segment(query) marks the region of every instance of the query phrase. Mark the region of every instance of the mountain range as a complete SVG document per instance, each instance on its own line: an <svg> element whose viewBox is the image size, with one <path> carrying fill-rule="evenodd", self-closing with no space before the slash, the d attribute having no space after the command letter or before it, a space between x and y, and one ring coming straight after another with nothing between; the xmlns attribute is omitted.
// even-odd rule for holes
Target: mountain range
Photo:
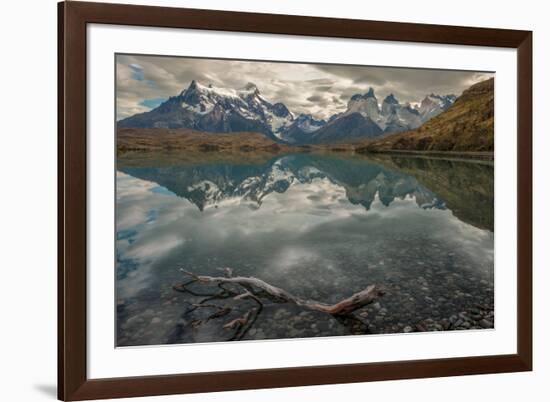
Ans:
<svg viewBox="0 0 550 402"><path fill-rule="evenodd" d="M413 151L494 152L494 77L483 81L479 82L466 89L458 99L443 113L437 115L418 128L375 140L365 144L364 151L369 152L406 151ZM357 148L360 152L362 148Z"/></svg>
<svg viewBox="0 0 550 402"><path fill-rule="evenodd" d="M342 142L367 138L373 138L417 128L427 121L445 111L455 102L457 96L429 94L423 99L418 107L400 103L393 94L388 95L380 104L372 88L363 94L355 94L349 99L346 111L332 116L327 120L317 119L309 114L294 114L282 102L272 103L263 96L255 84L251 83L240 89L224 88L204 85L193 79L188 87L150 111L134 115L118 122L118 128L186 128L201 131L217 133L246 132L258 132L277 142L292 144L317 144Z"/></svg>

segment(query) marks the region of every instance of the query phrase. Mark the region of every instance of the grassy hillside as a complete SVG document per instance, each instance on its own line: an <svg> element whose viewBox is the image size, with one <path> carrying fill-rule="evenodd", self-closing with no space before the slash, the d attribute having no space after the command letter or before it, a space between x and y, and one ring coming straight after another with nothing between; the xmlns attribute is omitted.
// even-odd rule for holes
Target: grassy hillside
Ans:
<svg viewBox="0 0 550 402"><path fill-rule="evenodd" d="M231 157L244 156L248 159L253 158L260 159L276 153L303 152L354 152L355 146L351 144L324 144L294 145L277 143L260 133L247 132L217 133L202 132L190 129L144 128L119 128L117 132L117 151L119 155L131 153L137 154L145 152L152 153L164 153L169 152L173 155L199 155L203 159L209 159L213 156L217 159Z"/></svg>
<svg viewBox="0 0 550 402"><path fill-rule="evenodd" d="M143 128L120 128L117 133L117 151L121 153L132 151L145 151L178 150L209 152L246 152L253 151L276 152L287 152L286 145L276 143L261 133L242 132L228 133L211 133L201 132L189 129Z"/></svg>
<svg viewBox="0 0 550 402"><path fill-rule="evenodd" d="M444 151L467 152L489 152L494 150L494 78L475 84L464 92L448 110L433 118L417 129L393 135L372 141L356 148L358 152L408 151Z"/></svg>

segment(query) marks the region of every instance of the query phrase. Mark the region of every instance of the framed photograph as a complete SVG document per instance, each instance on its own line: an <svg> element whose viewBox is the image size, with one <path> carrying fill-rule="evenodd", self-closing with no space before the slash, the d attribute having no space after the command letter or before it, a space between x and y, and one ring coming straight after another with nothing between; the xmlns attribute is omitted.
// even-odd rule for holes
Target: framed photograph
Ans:
<svg viewBox="0 0 550 402"><path fill-rule="evenodd" d="M526 31L78 2L59 2L59 400L78 400L520 371L532 370L532 32Z"/></svg>

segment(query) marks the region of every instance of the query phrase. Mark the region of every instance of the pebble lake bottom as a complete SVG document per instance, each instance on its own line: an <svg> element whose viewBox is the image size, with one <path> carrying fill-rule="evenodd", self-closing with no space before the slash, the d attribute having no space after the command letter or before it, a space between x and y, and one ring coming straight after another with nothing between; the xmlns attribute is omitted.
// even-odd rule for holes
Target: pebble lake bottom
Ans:
<svg viewBox="0 0 550 402"><path fill-rule="evenodd" d="M239 319L251 311L258 313L253 322L238 339L251 340L455 330L488 329L494 327L493 206L493 168L492 163L394 156L365 157L348 155L320 155L303 153L273 156L264 160L174 160L168 156L126 155L118 157L116 179L116 252L117 346L130 346L225 341L235 339ZM221 289L214 285L192 284L189 292L177 292L172 286L189 279L180 269L200 275L223 276L223 267L230 267L235 275L255 277L301 298L332 304L374 284L384 287L384 295L345 318L263 298L259 314L257 302L251 298L237 299L230 297L205 301L207 294L214 294Z"/></svg>

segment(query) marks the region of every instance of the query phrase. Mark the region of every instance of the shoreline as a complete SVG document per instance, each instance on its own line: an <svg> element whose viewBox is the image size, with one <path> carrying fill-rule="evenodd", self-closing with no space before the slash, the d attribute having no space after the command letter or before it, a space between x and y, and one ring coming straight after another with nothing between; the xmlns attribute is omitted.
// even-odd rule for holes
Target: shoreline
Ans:
<svg viewBox="0 0 550 402"><path fill-rule="evenodd" d="M169 155L170 159L181 160L192 160L196 162L202 159L206 161L217 160L233 160L246 159L257 162L280 155L300 153L311 154L351 156L362 158L403 157L436 160L446 160L470 163L477 163L494 166L494 154L490 152L414 151L392 150L393 151L362 152L350 147L346 149L327 147L318 147L298 146L281 149L273 148L256 148L243 150L239 148L224 148L213 150L207 150L193 147L137 148L117 149L117 158L122 159L128 158L133 159L141 159L150 155Z"/></svg>
<svg viewBox="0 0 550 402"><path fill-rule="evenodd" d="M361 143L305 144L287 144L276 142L258 133L221 133L215 134L183 129L121 129L117 131L116 146L117 154L120 158L125 154L131 153L135 154L160 153L207 155L212 156L241 154L253 159L264 158L269 155L296 153L344 154L362 156L388 155L436 159L445 159L460 160L470 162L481 162L493 164L495 152L460 151L433 151L386 149L370 149Z"/></svg>
<svg viewBox="0 0 550 402"><path fill-rule="evenodd" d="M435 159L447 159L460 160L468 162L484 162L492 165L494 162L494 152L461 151L428 151L406 150L394 150L360 151L356 150L355 153L366 155L391 155Z"/></svg>

